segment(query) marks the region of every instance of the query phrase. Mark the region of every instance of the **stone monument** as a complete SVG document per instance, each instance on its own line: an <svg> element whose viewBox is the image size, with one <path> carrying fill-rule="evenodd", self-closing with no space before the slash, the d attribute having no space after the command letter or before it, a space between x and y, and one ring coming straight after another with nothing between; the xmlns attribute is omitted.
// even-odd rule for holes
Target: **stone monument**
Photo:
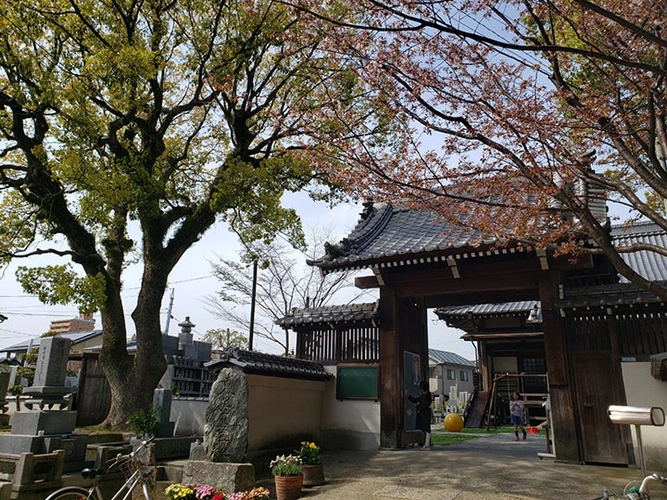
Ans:
<svg viewBox="0 0 667 500"><path fill-rule="evenodd" d="M11 373L8 371L1 371L0 376L0 428L7 428L9 421L9 415L7 415L8 407L8 403L6 397L11 376Z"/></svg>
<svg viewBox="0 0 667 500"><path fill-rule="evenodd" d="M74 433L76 422L76 411L67 410L68 402L65 397L70 391L65 385L65 380L71 340L57 336L41 339L34 381L34 385L25 389L23 394L29 398L24 402L28 410L14 413L11 420L11 435L0 435L0 453L17 454L28 452L39 454L51 453L56 450L61 449L65 451L64 471L80 470L84 465L88 435Z"/></svg>
<svg viewBox="0 0 667 500"><path fill-rule="evenodd" d="M153 408L157 410L159 422L159 427L156 437L173 437L174 433L175 423L170 421L172 394L171 389L158 388L154 390L153 404Z"/></svg>

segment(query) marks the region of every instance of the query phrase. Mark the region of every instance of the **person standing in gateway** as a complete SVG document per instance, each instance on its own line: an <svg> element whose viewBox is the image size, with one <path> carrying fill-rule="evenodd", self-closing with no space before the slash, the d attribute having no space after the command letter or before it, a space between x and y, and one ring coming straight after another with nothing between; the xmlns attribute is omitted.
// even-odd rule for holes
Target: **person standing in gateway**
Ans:
<svg viewBox="0 0 667 500"><path fill-rule="evenodd" d="M419 383L420 393L419 397L415 397L408 395L408 399L417 405L416 427L424 432L425 436L424 445L418 449L426 451L431 449L431 407L432 397L429 389L429 385L427 381L422 381Z"/></svg>
<svg viewBox="0 0 667 500"><path fill-rule="evenodd" d="M512 399L509 404L510 410L511 423L514 425L515 440L519 441L518 432L519 428L522 432L523 436L523 440L526 440L527 434L524 427L524 421L525 405L518 392L514 392L512 395Z"/></svg>

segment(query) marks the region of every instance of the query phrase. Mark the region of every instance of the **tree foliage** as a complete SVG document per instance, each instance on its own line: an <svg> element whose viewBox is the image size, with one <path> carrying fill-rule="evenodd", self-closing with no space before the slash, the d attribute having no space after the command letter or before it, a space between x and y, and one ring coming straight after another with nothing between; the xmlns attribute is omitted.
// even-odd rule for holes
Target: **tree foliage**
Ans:
<svg viewBox="0 0 667 500"><path fill-rule="evenodd" d="M280 233L296 245L303 239L297 215L279 204L283 192L307 189L323 200L339 196L326 175L314 168L311 158L322 156L334 163L341 161L335 139L352 133L358 137L392 133L391 120L370 107L357 73L349 69L349 55L328 50L329 31L303 14L269 0L194 1L176 2L164 0L107 2L92 0L0 1L0 260L4 262L48 254L70 262L61 267L22 268L19 275L23 285L47 303L76 301L85 311L100 309L104 333L101 360L112 390L112 407L106 423L121 426L136 409L150 406L152 391L163 373L159 311L169 274L183 255L217 220L226 222L247 241L269 241ZM124 269L137 261L144 269L137 303L127 305L121 299ZM125 309L129 305L137 339L136 357L127 354Z"/></svg>
<svg viewBox="0 0 667 500"><path fill-rule="evenodd" d="M207 330L203 337L203 341L210 342L214 351L219 351L227 347L234 346L245 350L248 346L248 339L246 336L235 330L218 328L220 329L213 329Z"/></svg>
<svg viewBox="0 0 667 500"><path fill-rule="evenodd" d="M405 1L362 0L355 3L355 22L338 19L311 0L294 0L304 11L357 35L337 37L340 48L360 58L359 74L373 89L383 89L380 103L392 113L408 114L404 139L393 148L400 153L374 157L355 138L340 145L348 155L348 167L338 178L345 184L379 200L402 199L439 212L445 220L475 228L502 241L515 240L572 253L583 251L574 238L586 233L597 245L595 252L605 252L619 272L638 285L666 299L667 290L638 276L622 259L620 253L641 250L667 255L665 248L651 244L615 249L611 243L605 214L590 208L605 199L629 211L630 222L642 218L667 229L667 132L665 90L667 59L667 12L664 5L650 0L631 2L572 0L535 0Z"/></svg>

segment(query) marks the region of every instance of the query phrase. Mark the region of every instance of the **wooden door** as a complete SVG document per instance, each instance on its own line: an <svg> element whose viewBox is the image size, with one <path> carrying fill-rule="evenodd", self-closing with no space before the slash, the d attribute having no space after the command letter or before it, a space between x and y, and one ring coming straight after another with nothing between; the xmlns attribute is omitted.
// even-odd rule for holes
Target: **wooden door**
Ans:
<svg viewBox="0 0 667 500"><path fill-rule="evenodd" d="M110 409L111 403L111 394L110 387L103 370L100 361L96 355L84 355L83 364L80 374L79 381L79 385L76 398L77 404L77 426L99 425L106 417Z"/></svg>
<svg viewBox="0 0 667 500"><path fill-rule="evenodd" d="M612 423L608 417L607 410L608 406L614 404L624 404L622 393L623 384L619 360L614 360L611 353L601 352L588 352L573 355L577 401L579 411L583 446L584 462L590 463L619 464L623 465L628 464L628 457L626 447L624 442L622 426Z"/></svg>

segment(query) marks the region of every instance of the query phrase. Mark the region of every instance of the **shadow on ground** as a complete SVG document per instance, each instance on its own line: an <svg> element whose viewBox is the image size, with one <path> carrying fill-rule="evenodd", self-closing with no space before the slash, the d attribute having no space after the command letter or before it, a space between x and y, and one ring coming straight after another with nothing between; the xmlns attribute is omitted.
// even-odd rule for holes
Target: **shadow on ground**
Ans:
<svg viewBox="0 0 667 500"><path fill-rule="evenodd" d="M321 486L303 489L302 498L354 500L475 500L493 499L591 499L601 496L605 484L621 492L628 481L640 479L639 468L597 466L560 463L550 459L541 460L537 454L546 450L544 435L530 435L526 441L515 442L512 434L491 434L450 446L434 446L431 451L421 451L416 448L374 451L324 451L323 458L327 482ZM667 489L655 484L652 490L654 499L667 499ZM260 477L257 484L274 490L271 477Z"/></svg>

